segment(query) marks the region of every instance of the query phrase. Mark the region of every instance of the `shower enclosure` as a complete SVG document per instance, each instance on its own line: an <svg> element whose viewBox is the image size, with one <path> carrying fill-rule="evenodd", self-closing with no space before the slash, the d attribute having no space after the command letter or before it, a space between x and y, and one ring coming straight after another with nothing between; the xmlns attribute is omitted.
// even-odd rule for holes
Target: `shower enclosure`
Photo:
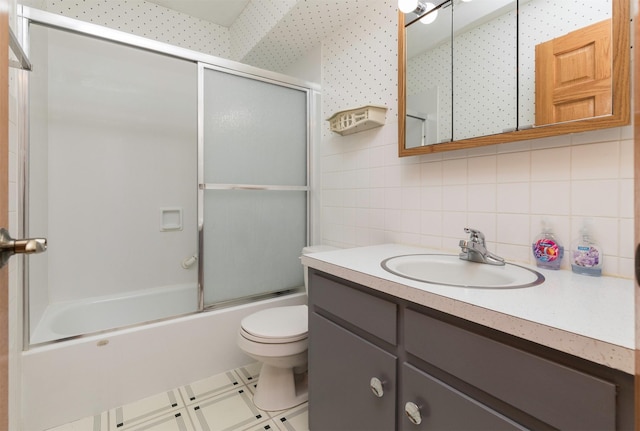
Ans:
<svg viewBox="0 0 640 431"><path fill-rule="evenodd" d="M292 78L25 7L25 44L34 67L29 79L29 138L24 150L24 234L48 237L48 253L29 258L25 273L25 346L105 331L299 290L304 281L298 257L309 236L309 148L316 93L313 86Z"/></svg>

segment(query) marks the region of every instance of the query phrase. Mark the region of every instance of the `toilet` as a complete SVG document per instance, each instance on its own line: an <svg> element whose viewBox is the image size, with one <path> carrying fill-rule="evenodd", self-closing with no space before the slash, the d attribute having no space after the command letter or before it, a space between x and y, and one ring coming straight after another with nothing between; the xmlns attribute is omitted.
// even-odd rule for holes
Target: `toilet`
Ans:
<svg viewBox="0 0 640 431"><path fill-rule="evenodd" d="M243 352L262 363L256 391L252 400L256 407L265 411L275 411L288 409L308 401L307 382L308 314L307 305L298 305L268 308L249 315L242 320L237 337L238 345ZM312 246L303 248L302 254L308 254L323 251L335 250L336 248L328 246ZM309 287L306 266L304 272L305 290Z"/></svg>

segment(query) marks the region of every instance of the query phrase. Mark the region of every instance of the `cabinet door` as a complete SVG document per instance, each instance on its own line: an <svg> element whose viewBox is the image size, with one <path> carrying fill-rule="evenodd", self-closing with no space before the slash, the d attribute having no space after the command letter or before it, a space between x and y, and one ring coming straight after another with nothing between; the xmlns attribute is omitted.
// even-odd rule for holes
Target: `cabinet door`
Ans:
<svg viewBox="0 0 640 431"><path fill-rule="evenodd" d="M315 431L376 431L389 431L395 429L396 419L395 411L396 393L395 371L397 358L387 352L315 313L310 313L309 321L309 428ZM382 396L375 396L370 387L371 378L377 378L382 384Z"/></svg>
<svg viewBox="0 0 640 431"><path fill-rule="evenodd" d="M419 424L411 422L408 414L404 413L400 430L405 431L436 430L442 431L455 430L465 431L470 430L479 431L522 430L526 429L502 415L451 387L439 380L408 364L402 364L402 379L403 385L401 401L402 408L406 409L406 403L412 403L419 408L419 412L413 412L414 420L419 421Z"/></svg>

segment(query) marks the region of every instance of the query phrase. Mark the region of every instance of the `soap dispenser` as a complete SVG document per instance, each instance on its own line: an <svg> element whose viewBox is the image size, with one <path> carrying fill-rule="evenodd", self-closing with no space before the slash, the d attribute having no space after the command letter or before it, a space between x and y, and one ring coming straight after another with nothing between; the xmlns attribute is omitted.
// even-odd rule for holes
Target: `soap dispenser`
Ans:
<svg viewBox="0 0 640 431"><path fill-rule="evenodd" d="M548 269L559 270L564 253L564 248L555 237L551 228L549 228L544 220L541 221L542 229L540 234L534 241L532 245L532 249L535 260L538 267Z"/></svg>
<svg viewBox="0 0 640 431"><path fill-rule="evenodd" d="M571 260L572 272L580 274L594 276L601 276L602 270L602 255L600 247L590 234L588 227L583 225L578 239L573 243L571 253Z"/></svg>

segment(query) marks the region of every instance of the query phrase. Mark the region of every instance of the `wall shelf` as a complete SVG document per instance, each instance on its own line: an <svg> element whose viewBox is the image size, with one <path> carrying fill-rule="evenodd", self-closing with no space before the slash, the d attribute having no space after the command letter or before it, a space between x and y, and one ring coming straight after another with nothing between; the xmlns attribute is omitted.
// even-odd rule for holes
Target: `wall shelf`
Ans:
<svg viewBox="0 0 640 431"><path fill-rule="evenodd" d="M366 106L339 111L326 120L330 123L330 130L341 135L346 135L382 126L385 122L387 107L378 105L364 105Z"/></svg>

